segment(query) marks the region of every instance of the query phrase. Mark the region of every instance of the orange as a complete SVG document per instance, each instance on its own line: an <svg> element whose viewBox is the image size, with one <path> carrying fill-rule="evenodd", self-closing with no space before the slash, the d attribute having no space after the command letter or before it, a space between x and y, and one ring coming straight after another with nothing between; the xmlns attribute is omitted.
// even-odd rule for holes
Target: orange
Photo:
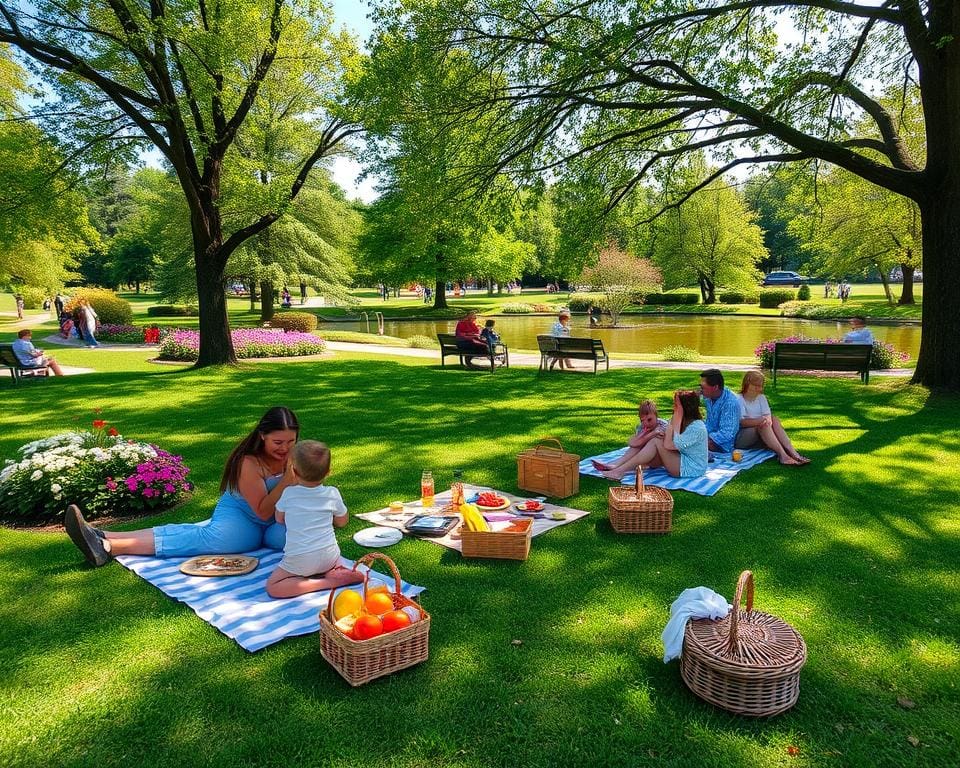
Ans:
<svg viewBox="0 0 960 768"><path fill-rule="evenodd" d="M335 599L333 609L334 617L338 620L348 615L359 613L363 605L363 601L361 595L357 592L350 589L345 589Z"/></svg>
<svg viewBox="0 0 960 768"><path fill-rule="evenodd" d="M354 632L357 639L364 640L375 637L383 633L383 625L381 619L376 616L368 614L362 614L356 621L354 628Z"/></svg>
<svg viewBox="0 0 960 768"><path fill-rule="evenodd" d="M368 593L366 598L365 605L366 610L370 613L378 616L393 610L394 606L390 596L382 592L375 592L373 593Z"/></svg>
<svg viewBox="0 0 960 768"><path fill-rule="evenodd" d="M383 630L387 633L403 628L411 624L411 619L408 614L401 610L393 610L384 614L382 618Z"/></svg>

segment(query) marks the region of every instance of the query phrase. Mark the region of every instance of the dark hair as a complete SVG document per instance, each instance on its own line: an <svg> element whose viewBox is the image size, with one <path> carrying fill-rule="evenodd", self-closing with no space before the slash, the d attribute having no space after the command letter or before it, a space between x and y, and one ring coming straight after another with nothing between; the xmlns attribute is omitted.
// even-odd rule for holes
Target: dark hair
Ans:
<svg viewBox="0 0 960 768"><path fill-rule="evenodd" d="M675 393L679 400L683 413L681 432L692 422L702 419L699 394L692 390L680 390Z"/></svg>
<svg viewBox="0 0 960 768"><path fill-rule="evenodd" d="M866 319L864 316L860 315L855 315L851 317L851 319L852 320L858 321L860 325L866 325Z"/></svg>
<svg viewBox="0 0 960 768"><path fill-rule="evenodd" d="M23 338L27 336L32 334L32 331L29 329L22 329L18 331L18 338Z"/></svg>
<svg viewBox="0 0 960 768"><path fill-rule="evenodd" d="M724 378L722 372L718 369L713 368L702 371L700 375L710 386L719 386L722 388L724 385Z"/></svg>
<svg viewBox="0 0 960 768"><path fill-rule="evenodd" d="M252 432L239 442L230 455L225 466L220 485L220 493L237 488L243 459L247 456L261 454L264 447L263 436L272 432L283 430L292 430L299 435L299 424L297 418L291 410L285 407L279 406L270 409L264 414Z"/></svg>
<svg viewBox="0 0 960 768"><path fill-rule="evenodd" d="M315 482L323 480L329 474L330 468L331 454L329 448L322 442L311 440L303 440L294 446L291 457L298 476L308 482Z"/></svg>
<svg viewBox="0 0 960 768"><path fill-rule="evenodd" d="M485 327L490 328L491 328L495 326L495 320L493 319L489 319L485 321Z"/></svg>

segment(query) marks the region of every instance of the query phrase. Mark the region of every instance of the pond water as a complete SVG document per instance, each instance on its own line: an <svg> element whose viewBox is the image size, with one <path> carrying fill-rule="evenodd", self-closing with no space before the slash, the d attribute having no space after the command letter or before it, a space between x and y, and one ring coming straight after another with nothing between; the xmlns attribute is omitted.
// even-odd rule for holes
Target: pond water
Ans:
<svg viewBox="0 0 960 768"><path fill-rule="evenodd" d="M816 338L839 338L850 329L847 323L838 321L815 321L791 318L734 316L633 315L622 319L622 327L614 329L590 329L587 317L574 317L571 323L573 335L600 338L609 352L655 354L670 345L682 345L708 356L752 357L757 346L763 341L798 334ZM548 333L555 320L552 316L500 316L495 318L497 330L511 349L537 350L536 335ZM907 351L914 361L919 350L921 330L920 324L869 325L876 339L894 344L896 350ZM435 337L437 333L454 333L456 321L386 321L384 334L405 338L415 335ZM329 323L331 329L367 331L366 322ZM376 332L376 323L371 319L370 329Z"/></svg>

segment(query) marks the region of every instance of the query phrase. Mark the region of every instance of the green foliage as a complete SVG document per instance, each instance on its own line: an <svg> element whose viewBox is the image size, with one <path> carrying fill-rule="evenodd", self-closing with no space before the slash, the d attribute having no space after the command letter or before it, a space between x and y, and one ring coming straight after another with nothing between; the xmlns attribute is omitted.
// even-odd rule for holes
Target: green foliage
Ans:
<svg viewBox="0 0 960 768"><path fill-rule="evenodd" d="M72 311L73 307L82 299L87 301L94 308L100 323L107 324L128 325L132 319L132 308L129 302L117 296L115 292L106 289L96 288L79 288L72 291L71 297L65 304L65 311Z"/></svg>
<svg viewBox="0 0 960 768"><path fill-rule="evenodd" d="M725 290L718 294L719 301L724 304L758 304L760 300L759 292L749 292L741 290Z"/></svg>
<svg viewBox="0 0 960 768"><path fill-rule="evenodd" d="M366 344L374 344L395 347L408 347L408 339L405 338L352 331L347 331L339 330L328 326L323 328L320 332L321 337L325 340L337 342L346 342Z"/></svg>
<svg viewBox="0 0 960 768"><path fill-rule="evenodd" d="M435 337L430 337L422 335L411 335L407 340L409 347L417 349L432 349L440 347L438 341Z"/></svg>
<svg viewBox="0 0 960 768"><path fill-rule="evenodd" d="M698 293L682 292L675 292L665 293L655 292L646 295L646 303L648 306L665 305L694 305L699 303L700 297Z"/></svg>
<svg viewBox="0 0 960 768"><path fill-rule="evenodd" d="M273 315L270 322L271 327L280 328L289 331L297 331L305 333L309 333L317 329L318 321L316 315L306 312L282 311Z"/></svg>
<svg viewBox="0 0 960 768"><path fill-rule="evenodd" d="M147 315L151 317L194 317L199 315L198 308L194 306L180 305L156 305L147 308Z"/></svg>
<svg viewBox="0 0 960 768"><path fill-rule="evenodd" d="M15 293L18 293L23 297L25 309L40 309L45 299L52 298L48 292L43 289L32 286L18 286Z"/></svg>
<svg viewBox="0 0 960 768"><path fill-rule="evenodd" d="M615 244L610 242L599 251L596 262L583 270L580 280L603 292L601 307L610 314L612 324L617 326L621 313L631 304L641 304L646 295L662 287L662 277L659 270L650 260L637 258Z"/></svg>
<svg viewBox="0 0 960 768"><path fill-rule="evenodd" d="M664 348L659 353L662 359L666 361L685 362L699 362L702 358L698 351L681 345L672 345Z"/></svg>
<svg viewBox="0 0 960 768"><path fill-rule="evenodd" d="M794 301L796 298L796 291L790 289L778 288L761 289L759 296L759 306L762 308L775 308L786 302Z"/></svg>
<svg viewBox="0 0 960 768"><path fill-rule="evenodd" d="M808 284L802 284L799 289L796 297L798 301L809 301L811 296L810 288Z"/></svg>
<svg viewBox="0 0 960 768"><path fill-rule="evenodd" d="M501 308L501 312L505 314L528 314L533 313L534 309L532 305L524 303L504 303Z"/></svg>
<svg viewBox="0 0 960 768"><path fill-rule="evenodd" d="M567 305L571 312L586 312L593 306L598 305L604 295L597 293L573 293L569 299ZM657 295L655 294L647 294L650 295Z"/></svg>

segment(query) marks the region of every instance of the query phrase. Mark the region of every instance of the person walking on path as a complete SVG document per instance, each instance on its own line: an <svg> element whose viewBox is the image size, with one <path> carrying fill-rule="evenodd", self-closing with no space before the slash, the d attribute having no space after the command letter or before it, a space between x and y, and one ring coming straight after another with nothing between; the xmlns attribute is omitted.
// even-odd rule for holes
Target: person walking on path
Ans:
<svg viewBox="0 0 960 768"><path fill-rule="evenodd" d="M15 301L16 309L18 320L23 320L24 300L22 295L16 293L15 297Z"/></svg>
<svg viewBox="0 0 960 768"><path fill-rule="evenodd" d="M97 314L92 305L85 299L81 299L81 304L83 309L84 327L83 329L86 342L88 347L95 348L100 346L95 336L99 319Z"/></svg>
<svg viewBox="0 0 960 768"><path fill-rule="evenodd" d="M62 295L58 292L55 297L53 302L56 313L58 318L61 318L64 312L64 304Z"/></svg>

